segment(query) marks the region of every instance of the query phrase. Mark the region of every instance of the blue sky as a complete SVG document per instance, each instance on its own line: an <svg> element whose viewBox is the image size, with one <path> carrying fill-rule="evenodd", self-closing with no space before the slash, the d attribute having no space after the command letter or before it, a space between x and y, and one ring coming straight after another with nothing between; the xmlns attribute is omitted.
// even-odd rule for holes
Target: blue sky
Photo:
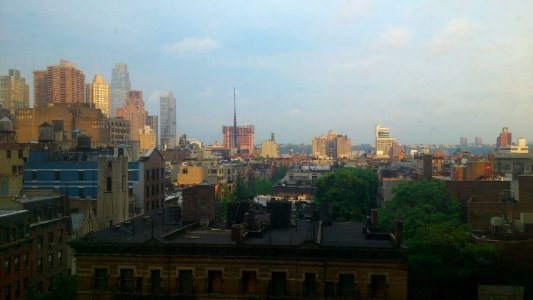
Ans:
<svg viewBox="0 0 533 300"><path fill-rule="evenodd" d="M32 71L57 63L61 57L72 61L85 73L87 82L98 72L109 82L114 63L128 63L132 88L143 91L147 109L152 114L159 114L158 94L167 90L173 92L177 100L178 133L210 143L221 140L221 126L232 122L233 87L237 89L238 122L256 125L256 142L266 139L275 131L278 142L310 143L311 138L332 129L351 138L353 143L372 143L375 123L388 127L400 143L458 143L461 136L469 137L482 136L484 143L493 143L502 127L507 126L515 137L522 136L533 142L531 119L533 91L533 0L500 1L418 0L404 1L358 0L350 1L90 1L0 1L0 74L6 74L9 68L19 69L30 84Z"/></svg>

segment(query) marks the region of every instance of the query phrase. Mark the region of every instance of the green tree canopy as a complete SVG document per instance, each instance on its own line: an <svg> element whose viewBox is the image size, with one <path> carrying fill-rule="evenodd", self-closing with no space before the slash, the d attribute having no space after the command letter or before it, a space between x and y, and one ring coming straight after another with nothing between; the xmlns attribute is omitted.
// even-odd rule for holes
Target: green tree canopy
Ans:
<svg viewBox="0 0 533 300"><path fill-rule="evenodd" d="M316 184L317 188L315 194L315 203L319 204L324 203L329 203L331 210L333 220L339 221L358 220L363 220L370 209L375 207L377 192L377 174L371 171L361 169L349 168L340 168L319 178Z"/></svg>
<svg viewBox="0 0 533 300"><path fill-rule="evenodd" d="M380 225L384 228L391 228L395 219L403 219L404 243L408 248L408 274L410 299L470 299L474 292L477 281L488 267L495 254L495 249L490 245L473 243L470 229L460 221L460 203L451 197L443 182L432 180L422 180L411 183L401 185L395 190L393 199L385 204L384 208L379 210Z"/></svg>

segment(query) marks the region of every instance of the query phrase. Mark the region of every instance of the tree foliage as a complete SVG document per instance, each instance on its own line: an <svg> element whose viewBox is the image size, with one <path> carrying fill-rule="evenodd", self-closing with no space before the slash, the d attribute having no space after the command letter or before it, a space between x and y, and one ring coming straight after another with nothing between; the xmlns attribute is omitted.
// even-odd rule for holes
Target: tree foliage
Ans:
<svg viewBox="0 0 533 300"><path fill-rule="evenodd" d="M468 227L460 222L460 203L451 197L443 182L428 180L424 180L402 185L394 191L394 197L379 212L380 225L389 229L395 219L403 219L404 244L408 247L408 270L410 299L466 299L472 297L476 285L476 281L489 266L495 254L495 249L488 245L473 244L471 232Z"/></svg>
<svg viewBox="0 0 533 300"><path fill-rule="evenodd" d="M377 192L377 183L378 181L376 173L367 170L351 168L341 168L319 177L316 183L317 188L315 194L315 203L320 204L329 202L333 219L337 221L362 220L368 213L370 209L375 207Z"/></svg>
<svg viewBox="0 0 533 300"><path fill-rule="evenodd" d="M77 297L77 286L76 277L69 275L59 276L55 277L53 282L52 289L46 293L40 294L36 293L34 289L33 285L30 284L23 299L28 300L51 300L56 299L75 300Z"/></svg>

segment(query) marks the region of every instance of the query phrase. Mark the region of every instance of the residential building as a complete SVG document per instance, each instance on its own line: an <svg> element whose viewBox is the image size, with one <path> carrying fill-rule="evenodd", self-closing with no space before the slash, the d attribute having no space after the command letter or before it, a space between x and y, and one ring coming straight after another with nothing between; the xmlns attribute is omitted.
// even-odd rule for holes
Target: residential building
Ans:
<svg viewBox="0 0 533 300"><path fill-rule="evenodd" d="M155 133L155 146L159 145L159 116L147 115L145 124L151 128Z"/></svg>
<svg viewBox="0 0 533 300"><path fill-rule="evenodd" d="M83 72L77 69L75 64L66 60L61 59L58 65L52 65L48 66L46 71L42 70L34 71L34 107L38 107L45 108L52 105L60 103L62 104L69 103L83 103L85 96L85 76Z"/></svg>
<svg viewBox="0 0 533 300"><path fill-rule="evenodd" d="M0 266L2 270L0 273L0 295L1 299L22 299L33 275L35 266L32 262L33 253L32 240L30 233L30 225L28 221L30 214L29 210L17 209L0 210L0 234L0 252Z"/></svg>
<svg viewBox="0 0 533 300"><path fill-rule="evenodd" d="M194 165L187 162L183 162L179 167L177 174L176 183L180 186L187 186L199 184L207 180L207 168L201 165Z"/></svg>
<svg viewBox="0 0 533 300"><path fill-rule="evenodd" d="M468 145L468 138L466 137L461 137L460 140L460 146L463 147L467 147Z"/></svg>
<svg viewBox="0 0 533 300"><path fill-rule="evenodd" d="M508 146L512 144L512 133L510 132L509 131L508 127L504 127L498 137L496 141L496 150L498 150L502 147Z"/></svg>
<svg viewBox="0 0 533 300"><path fill-rule="evenodd" d="M397 300L407 299L407 281L406 250L401 245L401 233L398 225L394 235L374 232L360 223L335 223L328 225L307 220L290 220L290 204L271 205L271 221L266 221L259 212L242 209L235 209L235 220L241 219L229 229L210 227L180 226L181 221L169 215L166 208L143 218L136 218L115 228L106 229L70 243L75 252L78 283L78 300L98 299L102 300L119 298L138 299L164 297L207 299L385 299ZM287 227L292 221L295 227ZM205 212L211 211L208 204Z"/></svg>
<svg viewBox="0 0 533 300"><path fill-rule="evenodd" d="M134 187L134 194L136 195L135 204L135 208L141 208L141 213L146 213L158 209L163 206L165 195L165 161L161 153L157 149L153 148L143 153L139 159L139 178L140 184Z"/></svg>
<svg viewBox="0 0 533 300"><path fill-rule="evenodd" d="M105 82L102 75L96 74L92 82L92 83L87 84L86 89L86 95L87 97L86 102L91 104L96 108L101 110L104 116L109 117L110 115L110 88L109 84Z"/></svg>
<svg viewBox="0 0 533 300"><path fill-rule="evenodd" d="M475 147L479 147L483 145L482 140L482 138L480 137L475 137L475 141L474 143Z"/></svg>
<svg viewBox="0 0 533 300"><path fill-rule="evenodd" d="M279 157L279 153L278 146L275 141L275 136L273 132L271 135L271 139L266 141L262 141L261 146L261 156L267 158L277 158Z"/></svg>
<svg viewBox="0 0 533 300"><path fill-rule="evenodd" d="M222 126L223 140L223 146L228 149L235 149L242 153L253 154L255 147L254 143L255 127L254 125L247 124L237 126L237 145L235 145L234 132L234 126Z"/></svg>
<svg viewBox="0 0 533 300"><path fill-rule="evenodd" d="M176 100L171 92L164 92L160 97L160 143L163 149L172 148L176 147L176 132L177 128L176 117Z"/></svg>
<svg viewBox="0 0 533 300"><path fill-rule="evenodd" d="M120 145L130 145L131 131L131 125L129 121L122 118L117 117L115 118L109 118L109 132L110 136L109 145L113 147L117 147Z"/></svg>
<svg viewBox="0 0 533 300"><path fill-rule="evenodd" d="M503 153L529 153L529 151L525 138L521 137L518 138L518 143L517 145L511 144L504 146L500 146L498 152Z"/></svg>
<svg viewBox="0 0 533 300"><path fill-rule="evenodd" d="M6 117L0 119L0 161L3 163L0 163L0 201L3 199L8 199L15 195L21 195L22 191L24 162L26 161L29 155L29 144L21 143L17 143L16 136L12 128L11 121Z"/></svg>
<svg viewBox="0 0 533 300"><path fill-rule="evenodd" d="M157 136L155 130L153 130L150 126L146 125L145 124L144 128L140 129L139 137L140 139L140 152L144 152L148 150L157 146L156 139L157 141Z"/></svg>
<svg viewBox="0 0 533 300"><path fill-rule="evenodd" d="M10 109L11 114L15 114L14 113L16 109L25 108L29 107L29 85L25 83L25 78L20 76L20 71L15 69L9 69L7 76L0 76L0 108Z"/></svg>
<svg viewBox="0 0 533 300"><path fill-rule="evenodd" d="M123 110L123 113L119 113L119 117L123 116L124 119L130 121L131 130L131 134L130 141L140 141L140 130L144 128L146 120L146 112L144 108L144 103L143 96L141 91L130 91L126 104Z"/></svg>
<svg viewBox="0 0 533 300"><path fill-rule="evenodd" d="M332 130L330 130L327 135L322 135L318 137L314 137L312 141L312 155L316 158L326 158L337 159L350 158L352 150L351 149L351 140L345 135L339 135Z"/></svg>
<svg viewBox="0 0 533 300"><path fill-rule="evenodd" d="M131 89L131 85L129 77L129 73L126 64L115 64L115 66L112 70L112 76L110 88L110 116L115 118L118 108L124 108L129 95Z"/></svg>
<svg viewBox="0 0 533 300"><path fill-rule="evenodd" d="M395 142L395 138L391 137L390 134L389 128L381 127L381 125L377 124L376 123L375 130L375 150L376 156L380 157L381 156L388 156L391 148L394 142Z"/></svg>

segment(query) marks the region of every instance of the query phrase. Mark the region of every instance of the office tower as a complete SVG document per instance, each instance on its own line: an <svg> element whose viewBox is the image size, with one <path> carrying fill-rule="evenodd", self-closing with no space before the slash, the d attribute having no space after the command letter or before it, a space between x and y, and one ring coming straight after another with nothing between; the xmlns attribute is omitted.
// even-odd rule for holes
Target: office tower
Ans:
<svg viewBox="0 0 533 300"><path fill-rule="evenodd" d="M241 152L246 153L252 154L254 151L254 139L255 129L254 125L246 124L248 125L241 125L236 127L236 131L234 126L223 126L222 130L223 134L223 144L225 148L230 149L240 149ZM238 132L236 133L237 138L235 138L234 131ZM234 144L237 143L237 145Z"/></svg>
<svg viewBox="0 0 533 300"><path fill-rule="evenodd" d="M176 100L171 92L164 92L160 97L160 137L162 149L171 148L176 148Z"/></svg>
<svg viewBox="0 0 533 300"><path fill-rule="evenodd" d="M159 134L159 126L158 122L159 118L158 116L147 115L145 124L150 127L153 131L154 129L155 137L155 144L158 145L159 138L158 140Z"/></svg>
<svg viewBox="0 0 533 300"><path fill-rule="evenodd" d="M389 128L381 127L381 125L377 124L376 123L375 130L375 135L376 143L375 147L377 156L388 156L390 150L392 146L396 139L390 136Z"/></svg>
<svg viewBox="0 0 533 300"><path fill-rule="evenodd" d="M110 116L110 90L109 92L110 87L108 83L105 82L102 75L96 74L92 82L92 83L87 84L86 88L87 96L86 102L94 106L95 108L100 109L105 116L108 117Z"/></svg>
<svg viewBox="0 0 533 300"><path fill-rule="evenodd" d="M327 158L325 157L336 159L343 158L347 158L351 157L351 140L345 135L340 135L336 134L333 130L330 130L327 135L323 135L313 138L312 143L312 153L314 157L319 158Z"/></svg>
<svg viewBox="0 0 533 300"><path fill-rule="evenodd" d="M507 127L504 127L498 137L496 143L496 148L497 150L501 148L502 147L508 146L512 144L512 134Z"/></svg>
<svg viewBox="0 0 533 300"><path fill-rule="evenodd" d="M146 119L146 112L144 109L144 103L142 93L141 91L130 91L125 106L123 110L123 118L130 121L131 127L131 141L140 141L140 130L144 128Z"/></svg>
<svg viewBox="0 0 533 300"><path fill-rule="evenodd" d="M25 78L20 77L20 71L15 69L9 69L8 76L0 76L0 108L9 109L13 115L16 109L25 108L29 107L29 85L25 83Z"/></svg>
<svg viewBox="0 0 533 300"><path fill-rule="evenodd" d="M476 147L482 146L482 138L480 137L475 137L475 141L474 143Z"/></svg>
<svg viewBox="0 0 533 300"><path fill-rule="evenodd" d="M45 107L56 104L75 103L83 103L85 94L85 76L83 72L77 69L75 64L66 60L61 59L58 65L48 66L46 71L42 70L38 70L33 72L34 88L34 107Z"/></svg>
<svg viewBox="0 0 533 300"><path fill-rule="evenodd" d="M464 147L468 146L468 138L466 137L461 137L460 140L460 146Z"/></svg>
<svg viewBox="0 0 533 300"><path fill-rule="evenodd" d="M127 100L129 96L129 92L131 89L131 84L129 78L129 74L126 64L116 64L112 71L112 76L110 88L110 115L115 118L116 114L117 108L124 108Z"/></svg>

